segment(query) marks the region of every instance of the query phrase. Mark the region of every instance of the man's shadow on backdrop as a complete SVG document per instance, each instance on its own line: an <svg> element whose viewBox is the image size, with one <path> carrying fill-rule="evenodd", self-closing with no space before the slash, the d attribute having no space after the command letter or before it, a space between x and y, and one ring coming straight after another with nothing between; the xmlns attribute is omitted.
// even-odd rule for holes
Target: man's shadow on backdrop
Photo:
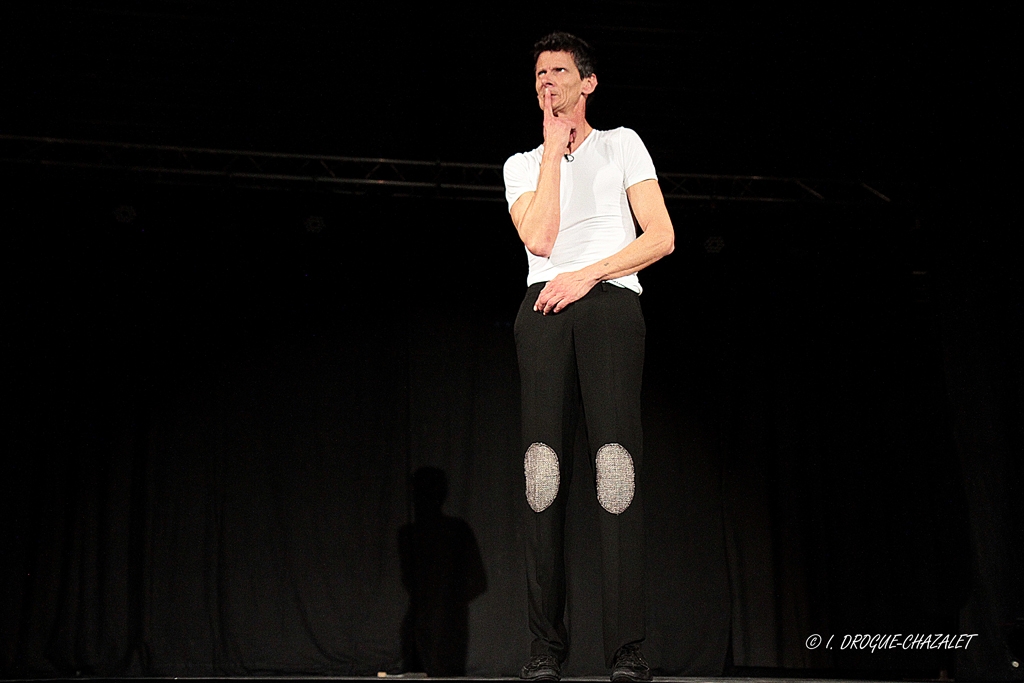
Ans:
<svg viewBox="0 0 1024 683"><path fill-rule="evenodd" d="M468 638L468 606L471 601L486 591L487 583L483 562L475 537L469 525L461 519L444 515L442 509L449 489L446 474L438 468L424 467L417 470L412 477L412 492L414 504L414 521L399 530L398 539L403 583L410 596L409 608L402 625L403 669L408 672L426 672L428 676L465 676Z"/></svg>

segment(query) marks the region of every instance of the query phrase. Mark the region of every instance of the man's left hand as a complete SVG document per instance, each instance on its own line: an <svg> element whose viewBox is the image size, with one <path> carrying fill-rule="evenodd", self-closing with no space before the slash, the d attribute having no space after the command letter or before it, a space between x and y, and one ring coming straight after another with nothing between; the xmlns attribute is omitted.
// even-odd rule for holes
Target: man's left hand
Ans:
<svg viewBox="0 0 1024 683"><path fill-rule="evenodd" d="M533 309L544 314L553 313L558 313L572 303L586 295L598 281L586 275L581 271L574 271L559 274L549 281L539 294Z"/></svg>

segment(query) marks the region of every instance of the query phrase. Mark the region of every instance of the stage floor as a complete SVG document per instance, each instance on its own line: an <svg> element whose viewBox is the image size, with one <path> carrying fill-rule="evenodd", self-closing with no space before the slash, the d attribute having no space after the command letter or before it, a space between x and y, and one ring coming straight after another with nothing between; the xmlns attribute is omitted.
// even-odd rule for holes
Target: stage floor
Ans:
<svg viewBox="0 0 1024 683"><path fill-rule="evenodd" d="M176 681L185 683L189 682L222 681L262 683L300 683L310 681L333 681L341 683L368 683L372 681L401 680L457 681L461 683L495 681L511 682L521 680L517 677L445 677L428 678L422 675L390 675L383 676L349 677L324 676L248 677L168 677L124 678L97 677L12 679L0 679L0 681L18 681L22 683L66 683L88 681L95 683L110 681L120 683L151 683ZM765 677L695 677L655 676L654 682L677 683L899 683L905 681L951 681L947 679L918 677L882 678ZM561 682L605 682L609 680L607 676L591 676L587 677L562 677Z"/></svg>

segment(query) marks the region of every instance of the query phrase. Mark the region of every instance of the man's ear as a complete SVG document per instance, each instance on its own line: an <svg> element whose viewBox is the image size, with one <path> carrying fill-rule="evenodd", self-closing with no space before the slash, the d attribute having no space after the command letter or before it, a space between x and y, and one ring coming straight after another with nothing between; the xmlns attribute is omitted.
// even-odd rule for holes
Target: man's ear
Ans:
<svg viewBox="0 0 1024 683"><path fill-rule="evenodd" d="M583 79L582 86L582 93L590 95L596 88L598 84L596 74L592 74L585 79Z"/></svg>

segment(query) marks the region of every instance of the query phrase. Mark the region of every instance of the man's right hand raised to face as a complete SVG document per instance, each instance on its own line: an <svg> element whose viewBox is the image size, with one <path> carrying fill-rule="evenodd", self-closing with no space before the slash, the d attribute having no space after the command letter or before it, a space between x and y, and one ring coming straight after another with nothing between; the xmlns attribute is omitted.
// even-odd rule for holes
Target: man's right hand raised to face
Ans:
<svg viewBox="0 0 1024 683"><path fill-rule="evenodd" d="M567 114L563 111L557 114L552 111L552 97L550 88L545 88L543 94L544 123L543 121L545 150L558 150L559 155L571 151L570 146L575 141L577 129L582 129L585 116L586 104L586 95L581 93L571 112Z"/></svg>

